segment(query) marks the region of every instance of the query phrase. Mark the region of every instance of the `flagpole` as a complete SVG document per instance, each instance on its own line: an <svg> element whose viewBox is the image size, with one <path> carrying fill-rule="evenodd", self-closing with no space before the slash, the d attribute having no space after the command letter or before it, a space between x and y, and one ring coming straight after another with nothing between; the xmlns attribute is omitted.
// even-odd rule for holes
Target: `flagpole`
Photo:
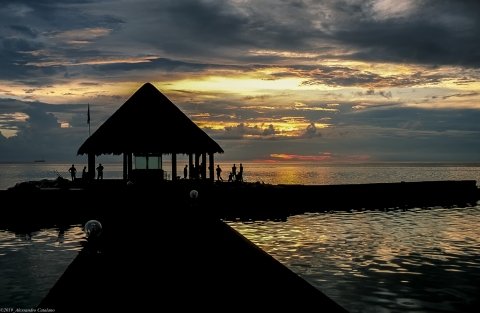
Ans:
<svg viewBox="0 0 480 313"><path fill-rule="evenodd" d="M89 138L90 136L90 115L89 102L88 104L87 118L87 122L89 126Z"/></svg>

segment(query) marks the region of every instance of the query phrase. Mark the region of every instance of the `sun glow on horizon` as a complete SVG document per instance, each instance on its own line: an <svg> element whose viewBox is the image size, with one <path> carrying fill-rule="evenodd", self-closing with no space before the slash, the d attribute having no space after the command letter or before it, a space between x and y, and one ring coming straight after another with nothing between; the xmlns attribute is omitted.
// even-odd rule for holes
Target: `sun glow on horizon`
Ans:
<svg viewBox="0 0 480 313"><path fill-rule="evenodd" d="M217 90L223 92L227 90L230 92L253 94L263 93L267 90L330 90L336 88L325 86L305 86L301 83L305 80L301 78L292 77L273 80L261 79L253 77L248 77L248 74L247 77L243 76L237 77L207 76L200 79L186 79L174 82L168 87L172 89L185 89L193 91L198 90L204 91L207 90L213 91Z"/></svg>
<svg viewBox="0 0 480 313"><path fill-rule="evenodd" d="M352 162L367 161L371 159L370 155L335 155L329 152L321 153L317 155L310 155L288 154L270 154L270 158L271 157L278 161L282 160L283 161L313 161L318 162L316 161L325 162Z"/></svg>

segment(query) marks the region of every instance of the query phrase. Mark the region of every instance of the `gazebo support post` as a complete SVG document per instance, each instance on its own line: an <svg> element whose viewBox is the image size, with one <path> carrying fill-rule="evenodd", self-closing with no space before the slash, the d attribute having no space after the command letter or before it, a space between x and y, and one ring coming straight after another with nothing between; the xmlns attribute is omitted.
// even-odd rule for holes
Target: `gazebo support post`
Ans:
<svg viewBox="0 0 480 313"><path fill-rule="evenodd" d="M125 151L123 154L123 179L125 182L128 178L128 155Z"/></svg>
<svg viewBox="0 0 480 313"><path fill-rule="evenodd" d="M89 152L91 153L88 153L88 174L89 180L93 180L95 177L95 155L93 152Z"/></svg>
<svg viewBox="0 0 480 313"><path fill-rule="evenodd" d="M206 180L206 166L207 168L206 163L207 163L206 160L206 153L204 153L206 152L202 153L202 170L201 168L202 172L201 174L202 176L202 180Z"/></svg>
<svg viewBox="0 0 480 313"><path fill-rule="evenodd" d="M209 153L209 171L210 179L213 183L214 179L214 153Z"/></svg>
<svg viewBox="0 0 480 313"><path fill-rule="evenodd" d="M198 176L201 173L198 171L199 167L199 157L200 157L199 153L195 153L195 171L194 175L197 180Z"/></svg>
<svg viewBox="0 0 480 313"><path fill-rule="evenodd" d="M172 152L172 181L176 180L177 176L177 166L176 153L174 152Z"/></svg>
<svg viewBox="0 0 480 313"><path fill-rule="evenodd" d="M188 171L189 175L189 179L192 179L192 173L193 175L192 171L193 159L192 153L189 153L189 162L188 167L189 167Z"/></svg>
<svg viewBox="0 0 480 313"><path fill-rule="evenodd" d="M127 178L130 180L132 180L133 167L132 162L133 164L133 155L130 151L130 153L128 153L128 171Z"/></svg>

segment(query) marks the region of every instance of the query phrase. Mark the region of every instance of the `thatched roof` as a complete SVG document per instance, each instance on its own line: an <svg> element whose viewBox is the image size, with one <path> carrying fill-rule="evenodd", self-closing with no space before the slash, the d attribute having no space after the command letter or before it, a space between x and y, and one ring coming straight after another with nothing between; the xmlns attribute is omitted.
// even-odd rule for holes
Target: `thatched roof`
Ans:
<svg viewBox="0 0 480 313"><path fill-rule="evenodd" d="M125 153L152 153L171 154L172 152L181 154L196 153L223 153L222 148L192 121L152 84L146 83L138 90L109 118L88 138L78 150L77 155L87 154L92 152L96 155L109 154L119 155Z"/></svg>

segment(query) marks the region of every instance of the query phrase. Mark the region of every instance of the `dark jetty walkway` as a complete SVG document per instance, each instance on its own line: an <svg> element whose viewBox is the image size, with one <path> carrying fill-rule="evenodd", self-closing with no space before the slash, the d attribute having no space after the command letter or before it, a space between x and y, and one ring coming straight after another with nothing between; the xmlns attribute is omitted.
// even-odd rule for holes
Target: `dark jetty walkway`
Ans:
<svg viewBox="0 0 480 313"><path fill-rule="evenodd" d="M117 216L103 222L104 231L97 242L88 242L38 307L54 309L58 312L137 312L156 311L181 312L258 310L279 311L288 310L326 312L347 312L343 308L222 222L205 214L199 215L196 207L185 207L180 214L162 214L166 207L152 204L151 211L157 216L154 223L150 217L142 218L125 208L116 208Z"/></svg>
<svg viewBox="0 0 480 313"><path fill-rule="evenodd" d="M196 189L199 193L198 203L202 211L224 220L283 220L293 215L316 212L320 213L334 211L404 209L416 207L422 208L438 206L457 206L474 205L480 198L480 194L475 180L410 182L336 185L272 185L253 183L222 183L213 185L209 182L191 180L171 181L145 185L139 184L129 187L121 180L94 181L87 189L80 188L74 189L62 188L52 189L24 188L0 191L0 196L7 203L13 202L23 209L11 211L8 219L0 219L0 226L24 226L29 223L64 224L84 222L94 216L111 217L124 207L125 201L138 201L129 209L133 213L138 211L132 207L138 207L139 203L152 210L145 214L155 219L151 214L160 208L162 213L172 213L190 204L189 192Z"/></svg>

